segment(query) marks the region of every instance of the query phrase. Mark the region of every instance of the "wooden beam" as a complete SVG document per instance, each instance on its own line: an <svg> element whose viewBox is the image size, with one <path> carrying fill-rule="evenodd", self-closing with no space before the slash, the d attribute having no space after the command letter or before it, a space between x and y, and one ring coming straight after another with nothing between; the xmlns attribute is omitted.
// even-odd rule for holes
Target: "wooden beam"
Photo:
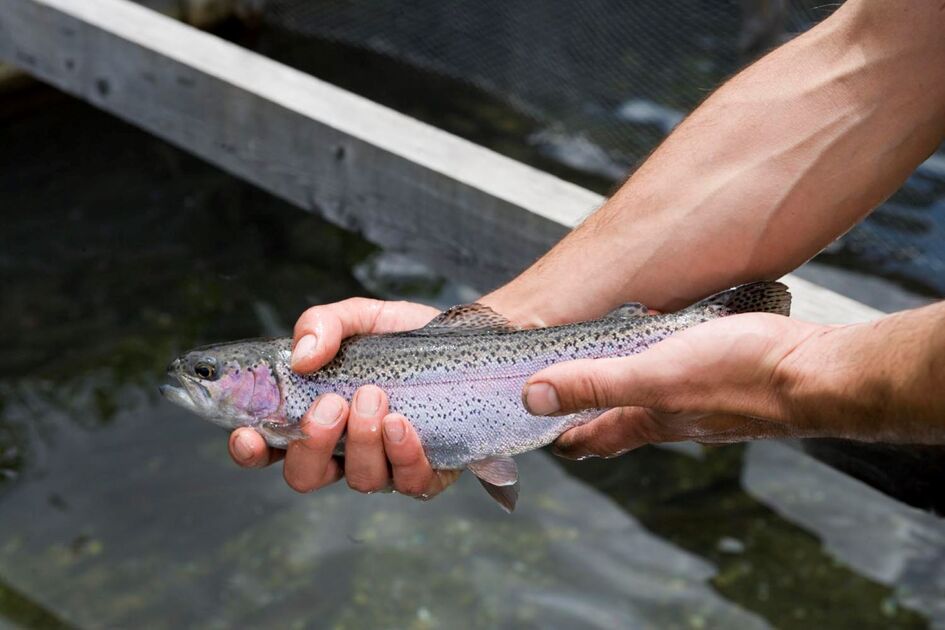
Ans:
<svg viewBox="0 0 945 630"><path fill-rule="evenodd" d="M0 57L40 79L81 98L307 210L312 210L386 248L409 254L449 276L486 291L515 276L604 200L598 195L425 124L240 47L123 0L0 0ZM795 315L816 321L847 322L874 318L879 312L797 278L787 279L795 295Z"/></svg>

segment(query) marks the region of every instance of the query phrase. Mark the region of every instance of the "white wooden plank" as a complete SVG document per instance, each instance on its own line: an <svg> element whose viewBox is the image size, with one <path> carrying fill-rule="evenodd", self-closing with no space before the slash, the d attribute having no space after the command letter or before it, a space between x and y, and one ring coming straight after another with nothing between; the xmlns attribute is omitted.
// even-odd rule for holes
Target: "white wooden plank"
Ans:
<svg viewBox="0 0 945 630"><path fill-rule="evenodd" d="M123 0L0 0L0 57L39 78L80 97L306 209L313 210L387 248L408 253L447 275L486 290L514 276L603 201L603 197L425 124L247 50ZM795 296L795 315L815 321L842 323L875 318L879 312L796 277L787 278Z"/></svg>
<svg viewBox="0 0 945 630"><path fill-rule="evenodd" d="M0 0L0 55L30 73L123 118L306 209L311 209L389 249L404 251L450 275L486 289L503 282L532 261L567 231L565 227L527 209L538 206L552 216L590 212L599 197L265 58L123 0Z"/></svg>
<svg viewBox="0 0 945 630"><path fill-rule="evenodd" d="M789 275L784 280L791 290L793 296L792 311L792 316L809 321L827 324L841 324L854 323L872 320L882 316L883 312L793 275Z"/></svg>

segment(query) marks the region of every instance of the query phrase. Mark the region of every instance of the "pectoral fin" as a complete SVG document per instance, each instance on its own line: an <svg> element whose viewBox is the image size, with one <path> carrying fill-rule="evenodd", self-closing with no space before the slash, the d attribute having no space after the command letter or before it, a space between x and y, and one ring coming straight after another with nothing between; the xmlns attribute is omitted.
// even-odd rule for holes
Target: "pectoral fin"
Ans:
<svg viewBox="0 0 945 630"><path fill-rule="evenodd" d="M519 487L518 483L504 486L496 486L480 478L479 481L488 493L499 505L506 512L511 513L515 508L519 493Z"/></svg>
<svg viewBox="0 0 945 630"><path fill-rule="evenodd" d="M308 435L303 431L298 423L283 423L271 422L264 422L254 428L263 435L269 445L279 448L285 448L289 442L307 439Z"/></svg>
<svg viewBox="0 0 945 630"><path fill-rule="evenodd" d="M508 456L494 456L468 464L467 468L480 479L497 486L507 486L517 483L518 477L517 467L514 460Z"/></svg>
<svg viewBox="0 0 945 630"><path fill-rule="evenodd" d="M477 478L492 498L507 512L512 512L515 507L519 492L517 467L513 459L507 456L497 456L470 463L467 467Z"/></svg>

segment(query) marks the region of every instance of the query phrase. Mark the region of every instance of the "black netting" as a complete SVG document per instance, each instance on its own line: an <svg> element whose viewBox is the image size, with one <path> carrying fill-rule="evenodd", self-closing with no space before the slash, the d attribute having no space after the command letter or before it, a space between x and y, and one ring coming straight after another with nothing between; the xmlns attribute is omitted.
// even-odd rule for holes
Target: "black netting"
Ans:
<svg viewBox="0 0 945 630"><path fill-rule="evenodd" d="M396 61L399 66L474 88L532 123L522 128L491 113L490 126L513 127L532 154L509 148L515 142L490 142L491 136L480 128L467 133L462 125L450 129L450 109L468 115L468 105L419 88L415 78L408 90L416 101L432 101L436 113L412 111L402 93L389 100L373 86L338 74L339 59L321 63L297 44L284 60L372 97L541 167L554 163L609 184L625 176L708 93L754 57L826 17L838 5L796 0L680 0L676 2L592 0L582 2L483 0L377 2L373 0L268 0L261 13L265 24L302 40L331 43L349 50ZM900 279L928 292L945 296L945 238L945 157L925 165L893 200L823 254L828 261ZM345 72L377 71L376 65L363 56L347 57ZM278 58L286 49L275 45L268 53ZM383 81L406 80L388 72Z"/></svg>

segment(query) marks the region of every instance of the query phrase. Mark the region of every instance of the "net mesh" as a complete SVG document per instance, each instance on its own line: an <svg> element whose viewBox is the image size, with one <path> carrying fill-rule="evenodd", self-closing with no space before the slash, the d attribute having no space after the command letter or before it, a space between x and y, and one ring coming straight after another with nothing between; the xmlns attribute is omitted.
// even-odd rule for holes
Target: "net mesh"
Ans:
<svg viewBox="0 0 945 630"><path fill-rule="evenodd" d="M268 0L260 13L265 23L304 39L341 44L346 48L396 60L400 65L472 87L534 123L521 138L541 159L515 155L540 167L550 161L611 183L619 180L643 160L665 135L713 89L760 53L798 34L829 15L838 6L799 0L681 0L670 3L654 0L587 0L583 2L480 0L376 2L372 0ZM920 168L897 195L822 254L827 261L895 278L927 293L945 296L945 224L945 154L939 154ZM414 90L416 99L435 98L428 92ZM436 106L449 111L449 100Z"/></svg>

